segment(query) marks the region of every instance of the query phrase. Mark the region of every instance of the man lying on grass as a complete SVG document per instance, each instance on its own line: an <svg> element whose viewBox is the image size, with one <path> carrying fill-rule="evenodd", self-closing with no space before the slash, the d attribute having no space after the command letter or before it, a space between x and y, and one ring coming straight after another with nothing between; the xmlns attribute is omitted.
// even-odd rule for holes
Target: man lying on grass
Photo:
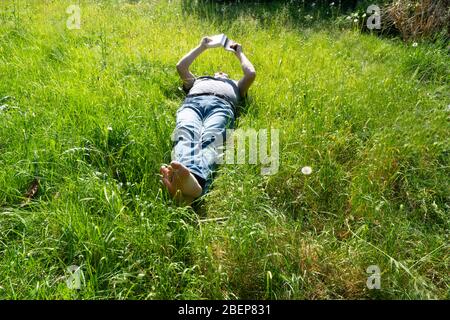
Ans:
<svg viewBox="0 0 450 320"><path fill-rule="evenodd" d="M196 77L190 72L189 67L197 57L207 49L211 38L205 36L199 45L183 57L177 64L177 70L183 82L183 88L187 95L182 105L177 112L174 139L173 160L169 166L162 166L160 170L162 181L171 195L178 201L185 204L189 204L197 198L206 193L211 183L212 173L215 169L218 147L218 141L223 142L225 138L226 129L233 126L235 118L236 109L242 98L246 96L248 90L256 76L254 67L244 54L240 44L234 43L231 47L240 62L244 75L239 81L231 80L226 73L216 72L213 77L209 76ZM223 139L214 139L220 135Z"/></svg>

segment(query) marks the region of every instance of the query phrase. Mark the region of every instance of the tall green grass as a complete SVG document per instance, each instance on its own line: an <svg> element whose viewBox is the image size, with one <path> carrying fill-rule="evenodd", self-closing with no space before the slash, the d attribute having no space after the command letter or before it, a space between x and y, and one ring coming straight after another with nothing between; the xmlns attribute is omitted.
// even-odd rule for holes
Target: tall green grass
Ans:
<svg viewBox="0 0 450 320"><path fill-rule="evenodd" d="M9 0L1 2L0 25L0 216L0 298L9 299L198 299L296 299L343 298L448 299L449 164L448 115L449 58L446 52L424 43L417 47L311 21L298 24L281 5L226 6L227 17L189 10L179 1L81 1L81 30L66 29L66 9L73 1L31 1ZM198 209L175 207L159 182L158 167L170 161L171 137L176 111L184 98L174 66L180 57L199 42L201 36L223 32L240 42L259 74L237 124L241 128L276 128L280 130L280 171L274 176L261 176L258 165L222 165L212 189ZM222 50L208 50L191 67L198 75L224 70L236 79L241 73L236 57ZM366 268L377 264L381 270L381 290L368 290ZM67 287L70 265L80 266L83 280L80 291ZM39 179L39 191L28 204L25 195L35 177ZM308 165L314 170L308 177L301 173L301 168Z"/></svg>

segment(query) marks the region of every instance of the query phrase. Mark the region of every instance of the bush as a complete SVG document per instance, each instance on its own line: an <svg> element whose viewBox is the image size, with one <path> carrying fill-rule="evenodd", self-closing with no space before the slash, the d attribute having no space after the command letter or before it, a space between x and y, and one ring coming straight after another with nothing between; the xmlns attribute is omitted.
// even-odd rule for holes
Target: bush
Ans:
<svg viewBox="0 0 450 320"><path fill-rule="evenodd" d="M450 19L449 0L421 0L419 1L394 1L385 8L382 12L382 24L384 31L389 32L393 30L401 34L402 38L406 41L413 41L425 38L435 39L441 36L447 38L450 32Z"/></svg>

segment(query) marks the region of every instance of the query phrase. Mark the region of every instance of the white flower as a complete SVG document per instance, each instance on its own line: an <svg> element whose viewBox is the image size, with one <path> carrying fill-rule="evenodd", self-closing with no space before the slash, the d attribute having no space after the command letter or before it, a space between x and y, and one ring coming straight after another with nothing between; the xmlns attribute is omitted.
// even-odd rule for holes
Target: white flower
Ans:
<svg viewBox="0 0 450 320"><path fill-rule="evenodd" d="M302 168L301 171L304 175L310 175L312 172L312 168L308 166L306 166Z"/></svg>
<svg viewBox="0 0 450 320"><path fill-rule="evenodd" d="M312 3L312 5L310 6L315 7L316 3Z"/></svg>
<svg viewBox="0 0 450 320"><path fill-rule="evenodd" d="M416 43L415 41L412 45L413 47L417 47L418 45L417 41Z"/></svg>
<svg viewBox="0 0 450 320"><path fill-rule="evenodd" d="M356 23L358 22L358 19L354 19L353 22Z"/></svg>
<svg viewBox="0 0 450 320"><path fill-rule="evenodd" d="M107 129L108 131L112 131L114 129L110 126L108 126Z"/></svg>
<svg viewBox="0 0 450 320"><path fill-rule="evenodd" d="M351 16L347 16L346 18L347 20L351 20Z"/></svg>
<svg viewBox="0 0 450 320"><path fill-rule="evenodd" d="M364 19L366 17L366 13L365 12L362 16Z"/></svg>
<svg viewBox="0 0 450 320"><path fill-rule="evenodd" d="M334 6L335 3L333 1L331 4L330 2L330 6Z"/></svg>

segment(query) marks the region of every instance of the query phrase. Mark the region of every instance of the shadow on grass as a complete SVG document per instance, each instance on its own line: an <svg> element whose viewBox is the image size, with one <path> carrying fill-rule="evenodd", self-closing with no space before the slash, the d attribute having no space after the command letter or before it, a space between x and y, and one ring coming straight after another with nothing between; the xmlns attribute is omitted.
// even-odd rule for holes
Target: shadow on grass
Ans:
<svg viewBox="0 0 450 320"><path fill-rule="evenodd" d="M238 19L240 15L251 15L261 26L265 27L272 26L274 15L282 14L284 18L289 20L293 26L300 27L310 25L312 18L316 21L326 21L334 18L338 15L358 7L363 7L367 1L347 0L318 0L314 1L296 0L287 1L275 0L243 1L239 0L182 0L182 10L184 14L192 14L201 19L209 21L215 21L221 24L229 24Z"/></svg>

